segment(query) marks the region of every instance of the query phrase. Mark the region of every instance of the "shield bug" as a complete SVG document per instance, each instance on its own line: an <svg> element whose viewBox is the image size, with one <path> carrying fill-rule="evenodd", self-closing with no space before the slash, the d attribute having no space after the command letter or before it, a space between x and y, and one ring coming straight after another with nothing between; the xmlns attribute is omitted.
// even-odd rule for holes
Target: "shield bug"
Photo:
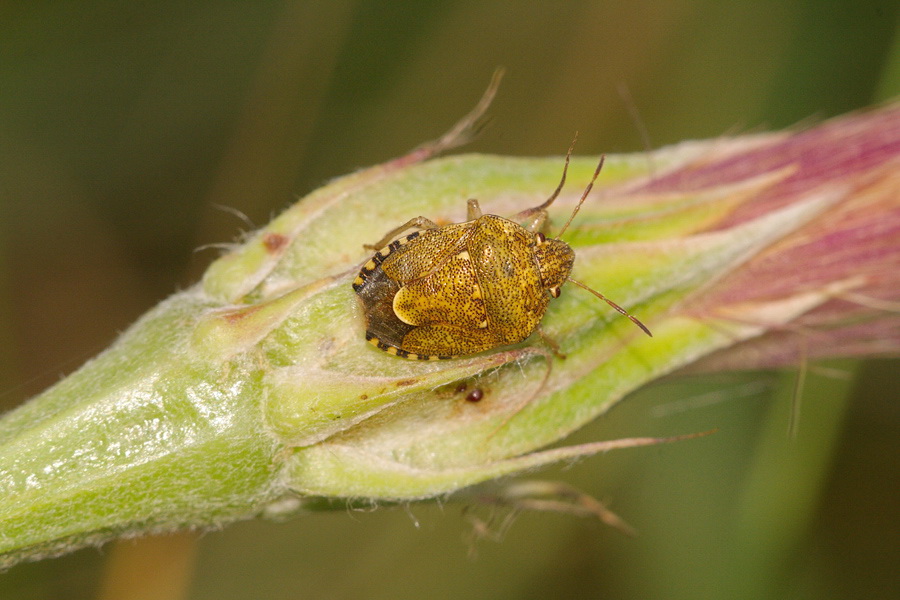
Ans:
<svg viewBox="0 0 900 600"><path fill-rule="evenodd" d="M600 293L569 277L575 258L573 249L560 239L587 197L604 164L602 158L575 208L556 239L546 237L542 230L548 221L547 209L559 195L565 182L572 148L567 153L561 180L553 194L539 206L522 211L511 219L482 213L477 199L468 200L468 221L441 226L421 215L392 230L370 248L378 250L363 266L352 285L362 304L366 321L366 339L383 351L409 359L428 360L447 359L476 353L521 342L538 328L551 298L559 297L561 285L568 281L591 292L630 319L649 336L651 332L637 319ZM401 237L395 237L410 229L418 230Z"/></svg>

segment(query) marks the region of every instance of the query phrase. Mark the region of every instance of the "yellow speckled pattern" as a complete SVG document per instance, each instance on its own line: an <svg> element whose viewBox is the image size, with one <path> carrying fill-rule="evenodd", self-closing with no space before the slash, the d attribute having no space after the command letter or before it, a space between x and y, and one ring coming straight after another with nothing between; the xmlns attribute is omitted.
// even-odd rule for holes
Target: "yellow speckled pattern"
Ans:
<svg viewBox="0 0 900 600"><path fill-rule="evenodd" d="M451 257L429 275L404 283L393 299L394 314L406 323L419 326L440 323L453 324L462 328L477 329L488 319L479 282L468 254L465 250Z"/></svg>
<svg viewBox="0 0 900 600"><path fill-rule="evenodd" d="M420 360L461 356L520 342L529 336L539 324L549 302L548 288L560 286L568 275L575 255L565 242L540 238L513 221L494 215L483 215L475 220L417 232L396 240L375 254L362 268L353 285L363 304L367 321L367 339L379 348L394 355Z"/></svg>

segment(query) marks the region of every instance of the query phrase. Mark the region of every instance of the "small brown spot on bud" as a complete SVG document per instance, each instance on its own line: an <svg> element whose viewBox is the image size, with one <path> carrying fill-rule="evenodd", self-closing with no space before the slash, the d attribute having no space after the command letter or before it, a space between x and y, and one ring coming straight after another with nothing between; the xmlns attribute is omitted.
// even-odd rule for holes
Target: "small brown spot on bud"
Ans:
<svg viewBox="0 0 900 600"><path fill-rule="evenodd" d="M273 233L269 232L263 236L263 244L268 252L274 254L278 252L288 244L289 238L283 234Z"/></svg>

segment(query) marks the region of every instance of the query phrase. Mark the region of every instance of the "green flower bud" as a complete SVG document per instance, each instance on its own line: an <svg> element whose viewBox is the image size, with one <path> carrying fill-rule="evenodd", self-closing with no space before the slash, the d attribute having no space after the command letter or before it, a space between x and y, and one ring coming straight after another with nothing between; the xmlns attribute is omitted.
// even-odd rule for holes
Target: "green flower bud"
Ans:
<svg viewBox="0 0 900 600"><path fill-rule="evenodd" d="M212 264L200 284L168 299L132 326L110 349L0 422L0 565L63 552L116 536L215 525L323 499L412 500L444 495L493 478L592 453L659 441L641 438L545 450L641 386L675 371L725 369L793 364L807 340L810 356L897 354L900 342L896 305L900 291L900 251L896 243L900 218L900 106L828 122L806 131L683 144L653 154L654 175L648 175L646 156L609 157L594 191L563 238L576 252L573 277L603 292L649 326L653 339L590 294L567 284L545 314L541 330L567 357L557 358L536 335L519 345L448 361L409 361L389 355L365 343L362 312L350 284L371 253L362 246L418 214L440 223L464 221L467 198L478 197L485 212L508 216L541 202L557 184L563 159L523 159L470 155L424 161L451 144L446 139L393 162L344 177L311 194ZM556 228L568 217L597 161L573 159L567 188L550 212Z"/></svg>

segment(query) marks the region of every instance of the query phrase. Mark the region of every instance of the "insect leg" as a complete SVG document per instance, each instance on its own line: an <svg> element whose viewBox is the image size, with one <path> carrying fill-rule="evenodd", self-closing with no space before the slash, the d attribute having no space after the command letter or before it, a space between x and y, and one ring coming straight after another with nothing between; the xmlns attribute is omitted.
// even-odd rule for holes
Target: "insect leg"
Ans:
<svg viewBox="0 0 900 600"><path fill-rule="evenodd" d="M566 359L566 354L562 352L558 343L552 338L546 335L542 328L541 328L539 324L536 328L536 330L541 339L551 350L556 357L562 359Z"/></svg>
<svg viewBox="0 0 900 600"><path fill-rule="evenodd" d="M377 250L384 247L402 232L408 229L414 228L425 229L435 229L440 227L436 223L422 216L419 216L412 219L400 226L393 229L387 233L384 237L374 244L364 244L365 248L371 250Z"/></svg>
<svg viewBox="0 0 900 600"><path fill-rule="evenodd" d="M549 217L546 211L541 209L535 213L531 221L526 228L532 232L543 232L544 229Z"/></svg>
<svg viewBox="0 0 900 600"><path fill-rule="evenodd" d="M552 373L552 366L553 354L545 349L541 349L536 347L526 349L532 354L541 356L545 359L547 366L545 373L538 387L532 395L526 396L518 401L507 414L499 425L488 437L489 440L508 424L510 420L523 410L526 406L539 397L545 388L549 380Z"/></svg>
<svg viewBox="0 0 900 600"><path fill-rule="evenodd" d="M477 219L482 216L482 213L479 202L477 199L472 198L467 201L467 221L471 221Z"/></svg>

